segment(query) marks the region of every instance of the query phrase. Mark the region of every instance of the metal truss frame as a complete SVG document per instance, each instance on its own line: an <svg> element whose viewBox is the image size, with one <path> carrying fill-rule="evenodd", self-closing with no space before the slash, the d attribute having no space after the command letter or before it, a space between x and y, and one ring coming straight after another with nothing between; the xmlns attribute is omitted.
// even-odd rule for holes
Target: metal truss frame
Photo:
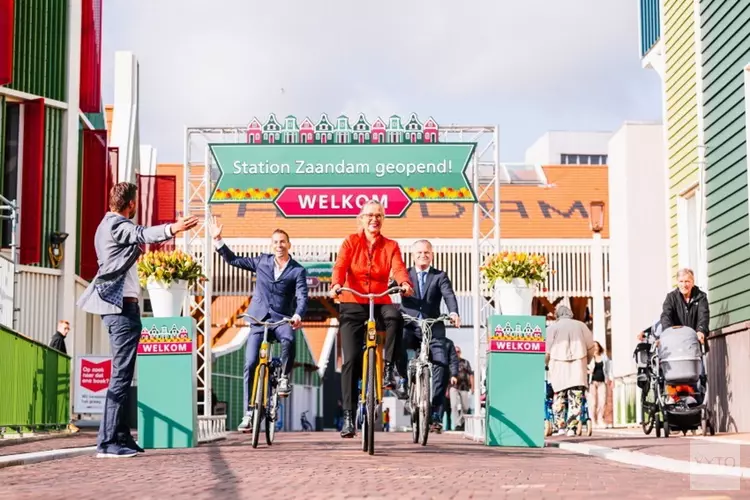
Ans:
<svg viewBox="0 0 750 500"><path fill-rule="evenodd" d="M499 160L499 130L497 126L477 126L449 125L439 128L440 142L472 142L478 144L467 171L478 201L473 206L472 286L473 290L474 323L473 328L475 349L473 363L479 379L474 392L474 408L480 408L480 391L485 375L487 337L483 321L488 315L500 311L492 305L492 298L485 294L479 269L486 257L501 250L500 204L500 185L515 183L509 171L510 164L501 164ZM204 387L204 398L199 403L200 415L211 417L211 347L210 343L211 319L213 250L207 232L207 220L212 215L208 199L219 174L208 148L209 143L246 143L246 126L215 126L211 127L186 127L184 141L184 214L197 215L201 220L199 226L185 234L183 240L184 250L202 262L208 281L196 285L189 298L190 314L199 313L203 319L197 324L198 345L196 380ZM536 181L520 181L526 184L546 184L543 173L538 167L532 167L537 176Z"/></svg>

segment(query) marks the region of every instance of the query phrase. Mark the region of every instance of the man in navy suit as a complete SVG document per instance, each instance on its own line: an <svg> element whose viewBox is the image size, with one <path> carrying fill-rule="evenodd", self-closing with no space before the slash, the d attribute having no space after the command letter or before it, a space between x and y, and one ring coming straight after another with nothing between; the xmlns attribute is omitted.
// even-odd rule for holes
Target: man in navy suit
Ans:
<svg viewBox="0 0 750 500"><path fill-rule="evenodd" d="M421 318L436 318L441 315L440 306L443 299L445 302L454 325L460 328L460 320L457 300L451 282L446 273L432 267L433 251L431 243L427 240L421 240L414 243L412 256L415 265L408 270L411 282L415 284L415 292L411 297L402 297L401 310L411 316ZM432 325L432 341L430 345L433 367L433 400L432 409L434 426L439 427L439 423L445 396L446 370L449 366L445 343L446 331L444 322L437 322ZM419 350L422 336L419 326L413 322L405 322L403 337L405 348ZM402 368L406 368L406 360L402 359ZM407 371L399 370L401 374Z"/></svg>
<svg viewBox="0 0 750 500"><path fill-rule="evenodd" d="M294 330L299 328L307 307L308 295L306 269L289 256L290 242L288 234L279 228L272 233L273 254L263 254L253 257L237 257L221 239L222 226L213 217L209 228L217 250L227 264L256 273L255 289L251 301L248 314L262 321L276 322L286 318L292 318L292 324L285 323L269 329L269 339L276 338L281 344L282 377L279 381L278 392L283 398L290 394L289 376L293 368L295 356L295 341ZM243 407L246 413L238 428L241 433L251 431L252 413L248 408L249 392L253 381L264 330L263 326L252 325L247 341L244 371Z"/></svg>

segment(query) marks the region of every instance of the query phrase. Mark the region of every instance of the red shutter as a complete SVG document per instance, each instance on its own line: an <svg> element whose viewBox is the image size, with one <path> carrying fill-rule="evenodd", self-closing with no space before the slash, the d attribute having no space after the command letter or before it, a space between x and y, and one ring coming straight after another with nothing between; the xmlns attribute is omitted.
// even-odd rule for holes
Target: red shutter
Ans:
<svg viewBox="0 0 750 500"><path fill-rule="evenodd" d="M21 223L20 238L20 264L40 264L42 252L41 246L42 238L42 208L45 134L45 111L44 98L25 101L23 111L23 139L22 180L20 214Z"/></svg>
<svg viewBox="0 0 750 500"><path fill-rule="evenodd" d="M176 176L156 176L155 191L154 198L155 206L153 211L154 225L164 224L174 222L176 217ZM175 241L173 237L158 246L164 250L173 250L175 247Z"/></svg>
<svg viewBox="0 0 750 500"><path fill-rule="evenodd" d="M82 0L81 54L80 81L79 94L81 111L88 113L99 113L101 106L101 12L101 0Z"/></svg>
<svg viewBox="0 0 750 500"><path fill-rule="evenodd" d="M106 130L84 130L82 142L83 162L81 207L80 256L80 277L90 282L96 274L98 266L94 243L96 229L107 210L108 201L107 178L108 155Z"/></svg>
<svg viewBox="0 0 750 500"><path fill-rule="evenodd" d="M12 80L13 59L14 31L14 0L0 0L0 85L8 85Z"/></svg>
<svg viewBox="0 0 750 500"><path fill-rule="evenodd" d="M152 226L173 222L176 214L176 176L138 175L137 180L139 194L138 221L139 225ZM146 251L163 250L174 250L174 239L158 244L147 245Z"/></svg>

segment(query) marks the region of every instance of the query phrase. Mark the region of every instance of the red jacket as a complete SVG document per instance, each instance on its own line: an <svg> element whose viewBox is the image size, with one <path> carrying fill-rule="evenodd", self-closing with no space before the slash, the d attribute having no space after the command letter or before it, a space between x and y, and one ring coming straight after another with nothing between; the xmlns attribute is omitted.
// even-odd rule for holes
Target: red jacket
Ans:
<svg viewBox="0 0 750 500"><path fill-rule="evenodd" d="M388 289L391 274L399 285L407 283L411 286L409 276L403 260L400 248L396 241L380 236L375 240L371 253L363 230L347 237L342 244L332 272L332 286L336 284L356 290L361 293L381 293ZM367 304L369 300L355 296L349 292L342 292L339 297L341 302L354 302ZM374 300L376 304L388 304L392 303L390 296L386 296Z"/></svg>

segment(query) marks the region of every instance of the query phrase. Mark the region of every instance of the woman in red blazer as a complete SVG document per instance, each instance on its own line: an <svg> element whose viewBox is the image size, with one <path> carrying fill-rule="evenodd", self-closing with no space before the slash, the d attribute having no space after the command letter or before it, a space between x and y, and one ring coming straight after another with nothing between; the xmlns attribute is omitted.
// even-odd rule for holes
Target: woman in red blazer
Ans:
<svg viewBox="0 0 750 500"><path fill-rule="evenodd" d="M359 216L361 230L347 237L343 242L333 269L330 293L332 297L340 297L339 325L341 336L343 360L342 373L342 401L344 420L341 436L346 438L355 436L354 413L357 396L356 383L361 375L361 354L364 342L365 324L369 316L368 300L345 291L337 295L338 288L347 287L362 293L381 293L388 289L391 275L404 290L404 295L411 295L413 291L398 243L381 235L385 207L376 200L370 200L363 206ZM397 358L396 346L403 329L403 320L397 306L392 303L390 295L375 300L375 317L385 324L386 337L383 355L385 363L384 386L389 387L398 387L397 391L404 392L404 379L396 381L395 366Z"/></svg>

